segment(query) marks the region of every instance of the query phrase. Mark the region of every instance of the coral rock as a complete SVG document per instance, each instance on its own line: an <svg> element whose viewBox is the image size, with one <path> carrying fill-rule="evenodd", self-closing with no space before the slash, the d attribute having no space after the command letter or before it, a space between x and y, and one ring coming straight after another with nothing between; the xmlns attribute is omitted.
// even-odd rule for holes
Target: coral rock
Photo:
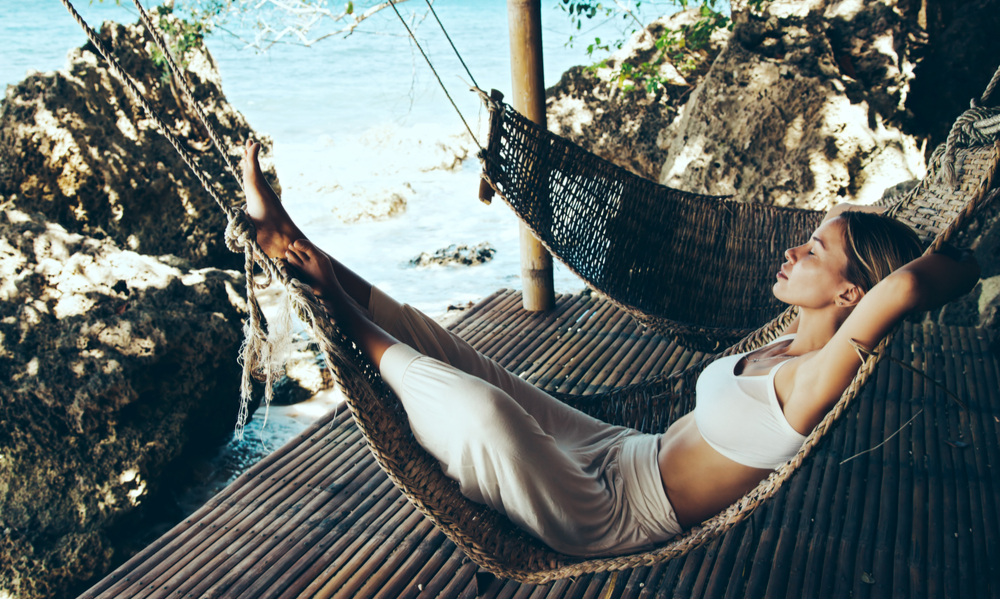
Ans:
<svg viewBox="0 0 1000 600"><path fill-rule="evenodd" d="M145 254L172 254L188 260L197 267L238 267L243 258L228 251L223 240L225 217L146 114L132 100L121 83L89 44L69 52L67 69L54 72L32 74L18 84L9 86L0 107L0 205L12 206L29 213L39 212L70 231L98 238L109 237L121 247ZM239 185L226 171L210 140L177 87L151 59L152 42L141 25L124 25L108 22L101 28L101 39L140 86L146 99L209 175L221 198L232 205L243 202ZM212 56L203 46L188 51L186 72L194 95L232 153L239 153L239 144L253 134L245 118L226 101ZM271 141L264 140L263 165L273 185L278 188L268 150ZM159 19L176 19L168 14Z"/></svg>
<svg viewBox="0 0 1000 600"><path fill-rule="evenodd" d="M0 212L0 532L0 596L64 596L109 568L116 548L108 531L134 519L162 476L183 454L221 442L233 429L238 407L240 370L236 359L240 343L243 277L237 272L208 269L195 270L177 257L155 258L117 249L112 243L67 232L63 227L17 211Z"/></svg>

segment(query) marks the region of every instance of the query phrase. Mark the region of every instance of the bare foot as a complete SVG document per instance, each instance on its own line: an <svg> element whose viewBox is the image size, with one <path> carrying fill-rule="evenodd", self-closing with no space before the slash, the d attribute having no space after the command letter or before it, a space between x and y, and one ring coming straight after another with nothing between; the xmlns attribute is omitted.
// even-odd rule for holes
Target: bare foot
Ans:
<svg viewBox="0 0 1000 600"><path fill-rule="evenodd" d="M316 295L327 298L331 298L338 294L345 295L335 274L332 262L329 257L307 239L303 238L295 241L287 247L284 257L290 265L297 269L304 275L303 280L312 287Z"/></svg>
<svg viewBox="0 0 1000 600"><path fill-rule="evenodd" d="M293 241L305 237L294 224L262 173L258 160L260 144L248 139L243 149L243 158L241 162L243 173L243 184L247 202L247 213L257 229L257 241L266 254L273 258L284 258L286 250Z"/></svg>

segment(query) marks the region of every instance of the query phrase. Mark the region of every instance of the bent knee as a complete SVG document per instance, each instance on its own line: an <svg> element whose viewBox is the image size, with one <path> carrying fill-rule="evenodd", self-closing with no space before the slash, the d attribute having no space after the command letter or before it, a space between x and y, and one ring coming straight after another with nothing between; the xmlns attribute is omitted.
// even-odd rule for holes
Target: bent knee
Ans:
<svg viewBox="0 0 1000 600"><path fill-rule="evenodd" d="M527 416L519 405L504 391L486 382L470 376L457 391L462 399L456 409L460 414L461 419L471 433L482 434L492 434L517 428L520 422Z"/></svg>

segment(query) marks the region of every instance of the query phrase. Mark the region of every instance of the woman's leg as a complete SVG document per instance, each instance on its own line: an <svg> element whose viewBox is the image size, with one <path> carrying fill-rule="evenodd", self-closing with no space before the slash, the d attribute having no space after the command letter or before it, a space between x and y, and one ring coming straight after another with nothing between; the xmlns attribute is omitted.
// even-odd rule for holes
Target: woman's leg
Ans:
<svg viewBox="0 0 1000 600"><path fill-rule="evenodd" d="M405 344L397 344L385 352L381 369L383 376L403 404L417 442L439 461L445 474L458 482L463 495L508 515L514 523L561 552L577 555L599 552L609 540L616 540L622 528L621 510L622 492L620 481L603 476L607 448L629 434L624 430L602 440L589 455L558 442L516 401L504 391L454 367L428 357Z"/></svg>
<svg viewBox="0 0 1000 600"><path fill-rule="evenodd" d="M247 213L257 228L257 241L267 255L273 258L285 259L288 248L295 241L306 237L289 216L261 171L258 160L260 145L248 139L243 149L242 167L244 188L247 200ZM324 252L332 263L335 275L343 289L362 309L367 310L372 287L370 283L329 255Z"/></svg>
<svg viewBox="0 0 1000 600"><path fill-rule="evenodd" d="M610 426L555 399L547 393L513 374L494 361L476 350L465 340L445 329L438 323L413 307L399 303L377 288L372 288L370 304L371 319L393 337L417 350L424 355L455 367L504 391L524 408L539 424L546 431L566 442L576 443L596 435L602 437Z"/></svg>
<svg viewBox="0 0 1000 600"><path fill-rule="evenodd" d="M288 260L327 303L338 323L373 363L378 366L386 349L400 341L435 359L454 366L501 389L523 406L546 431L572 437L571 443L604 435L607 425L557 401L547 394L510 373L426 316L411 307L397 303L362 278L331 258L308 240L293 222L264 178L257 159L259 144L248 142L244 150L243 170L248 214L256 226L261 247L270 256Z"/></svg>
<svg viewBox="0 0 1000 600"><path fill-rule="evenodd" d="M354 294L347 293L336 275L332 260L305 239L304 235L291 219L263 176L258 163L259 144L248 142L244 149L243 169L244 187L247 199L247 213L257 229L257 239L264 253L274 258L283 258L298 269L304 282L310 285L327 304L338 324L374 364L378 365L385 350L398 342L370 320L366 314L371 285L345 268L345 278Z"/></svg>

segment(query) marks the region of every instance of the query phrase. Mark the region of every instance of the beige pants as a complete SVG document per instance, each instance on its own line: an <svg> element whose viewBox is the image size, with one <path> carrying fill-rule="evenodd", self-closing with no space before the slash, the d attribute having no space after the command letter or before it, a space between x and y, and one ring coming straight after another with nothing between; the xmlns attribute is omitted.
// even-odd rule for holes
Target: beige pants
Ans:
<svg viewBox="0 0 1000 600"><path fill-rule="evenodd" d="M669 539L681 531L662 485L657 460L658 436L604 423L560 402L512 374L409 305L402 305L374 287L369 305L372 320L401 342L386 350L379 367L383 378L402 401L417 441L440 462L445 474L458 482L464 496L506 514L514 523L561 553L579 556L624 553Z"/></svg>

